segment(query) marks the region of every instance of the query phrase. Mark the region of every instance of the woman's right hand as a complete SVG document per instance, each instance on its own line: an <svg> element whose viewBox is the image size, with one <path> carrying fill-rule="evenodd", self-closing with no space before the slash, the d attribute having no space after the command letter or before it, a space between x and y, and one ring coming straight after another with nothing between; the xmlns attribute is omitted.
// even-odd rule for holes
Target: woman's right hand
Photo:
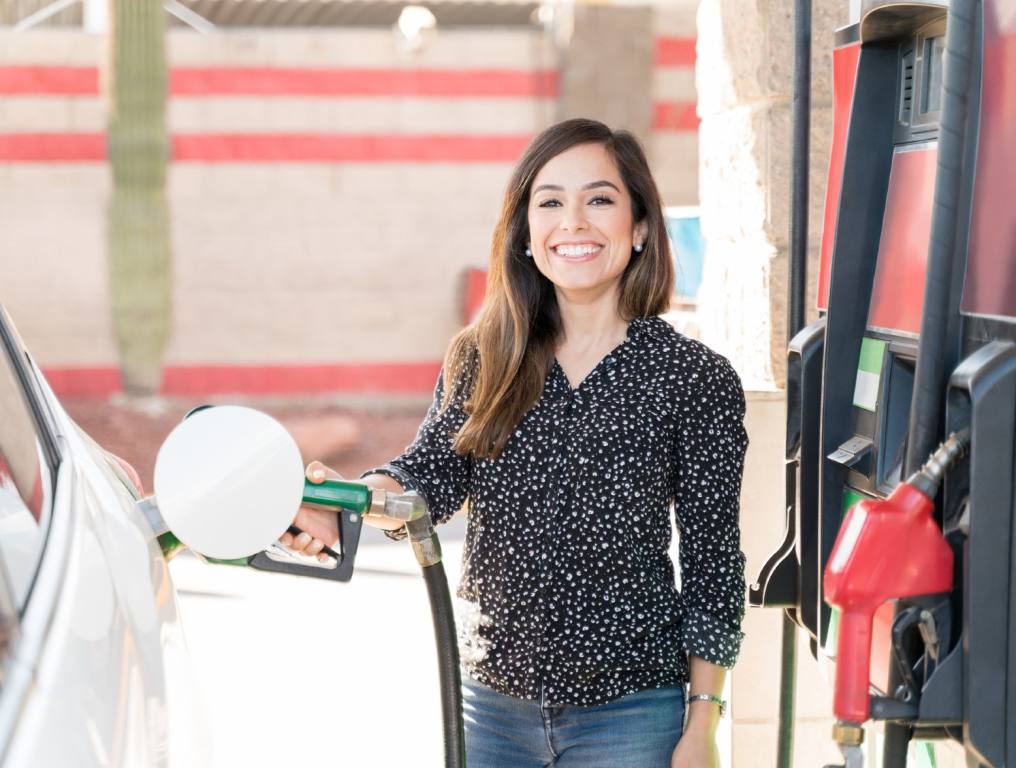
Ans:
<svg viewBox="0 0 1016 768"><path fill-rule="evenodd" d="M302 532L296 536L288 532L282 534L279 541L292 551L309 556L317 556L319 560L325 561L329 558L321 552L326 546L337 552L339 538L337 510L306 506L301 506L293 522L294 526ZM343 479L340 474L319 462L314 461L307 466L305 474L308 481L317 484L327 479Z"/></svg>

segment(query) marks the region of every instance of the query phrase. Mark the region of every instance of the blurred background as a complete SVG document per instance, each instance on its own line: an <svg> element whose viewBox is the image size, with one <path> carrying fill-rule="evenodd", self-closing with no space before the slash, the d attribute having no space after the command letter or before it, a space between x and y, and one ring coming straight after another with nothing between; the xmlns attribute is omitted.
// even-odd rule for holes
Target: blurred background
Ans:
<svg viewBox="0 0 1016 768"><path fill-rule="evenodd" d="M322 459L349 476L390 457L410 441L428 404L446 343L482 303L490 240L510 168L534 134L557 120L584 115L633 131L644 143L664 200L678 273L669 320L731 358L748 391L749 453L742 514L749 580L782 537L785 328L789 203L792 29L790 0L540 0L434 0L419 4L380 0L0 0L0 299L71 414L104 446L132 462L148 485L159 442L190 407L202 402L245 402L274 413L294 433L306 459ZM230 574L226 587L185 561L177 569L191 644L217 704L248 698L235 669L223 677L223 656L252 613L261 610L273 581ZM723 737L727 764L765 766L775 757L780 612L750 611L744 653L731 682L732 716ZM851 0L814 0L809 282L814 290L831 122L830 54L834 31L860 12ZM801 647L797 764L810 767L837 756L829 739L830 691L806 648ZM230 765L251 732L257 713L245 711L245 720L219 732L218 764ZM245 596L250 602L210 603L207 595ZM420 701L436 696L424 679Z"/></svg>

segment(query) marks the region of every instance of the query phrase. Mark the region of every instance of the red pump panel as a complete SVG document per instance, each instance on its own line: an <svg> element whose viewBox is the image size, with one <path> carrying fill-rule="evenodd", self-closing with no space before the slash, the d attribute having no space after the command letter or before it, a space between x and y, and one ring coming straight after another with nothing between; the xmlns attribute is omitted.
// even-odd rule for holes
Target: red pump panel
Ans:
<svg viewBox="0 0 1016 768"><path fill-rule="evenodd" d="M893 157L868 322L869 327L919 334L922 315L937 159L937 144L924 144L912 149L897 149Z"/></svg>
<svg viewBox="0 0 1016 768"><path fill-rule="evenodd" d="M833 245L838 211L846 144L860 49L860 42L855 42L835 49L833 53L833 132L827 180L820 259L817 304L820 310L828 309L828 297Z"/></svg>
<svg viewBox="0 0 1016 768"><path fill-rule="evenodd" d="M1016 224L1014 218L1013 177L1016 172L1016 2L984 3L983 36L983 68L979 138L967 272L962 308L964 312L993 316L1016 317Z"/></svg>

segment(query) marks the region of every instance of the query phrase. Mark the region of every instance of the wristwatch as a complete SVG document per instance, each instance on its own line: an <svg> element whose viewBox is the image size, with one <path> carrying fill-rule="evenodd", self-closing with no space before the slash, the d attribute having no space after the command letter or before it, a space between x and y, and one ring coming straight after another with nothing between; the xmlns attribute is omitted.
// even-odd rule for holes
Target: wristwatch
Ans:
<svg viewBox="0 0 1016 768"><path fill-rule="evenodd" d="M719 706L719 714L721 718L724 716L727 705L726 701L719 697L709 694L696 694L688 698L688 704L697 701L706 701L714 703Z"/></svg>

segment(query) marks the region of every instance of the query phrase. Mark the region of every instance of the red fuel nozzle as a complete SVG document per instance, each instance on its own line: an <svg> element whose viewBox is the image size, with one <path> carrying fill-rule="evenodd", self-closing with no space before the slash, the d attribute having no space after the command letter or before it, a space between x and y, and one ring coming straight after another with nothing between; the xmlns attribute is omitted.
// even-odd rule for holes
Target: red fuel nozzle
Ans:
<svg viewBox="0 0 1016 768"><path fill-rule="evenodd" d="M900 485L884 500L862 501L851 508L844 519L825 570L825 600L841 611L837 646L834 713L841 722L862 723L869 718L869 688L873 613L887 600L949 591L953 580L953 553L932 515L934 498L944 470L965 451L965 439L953 435L936 453L922 470Z"/></svg>

